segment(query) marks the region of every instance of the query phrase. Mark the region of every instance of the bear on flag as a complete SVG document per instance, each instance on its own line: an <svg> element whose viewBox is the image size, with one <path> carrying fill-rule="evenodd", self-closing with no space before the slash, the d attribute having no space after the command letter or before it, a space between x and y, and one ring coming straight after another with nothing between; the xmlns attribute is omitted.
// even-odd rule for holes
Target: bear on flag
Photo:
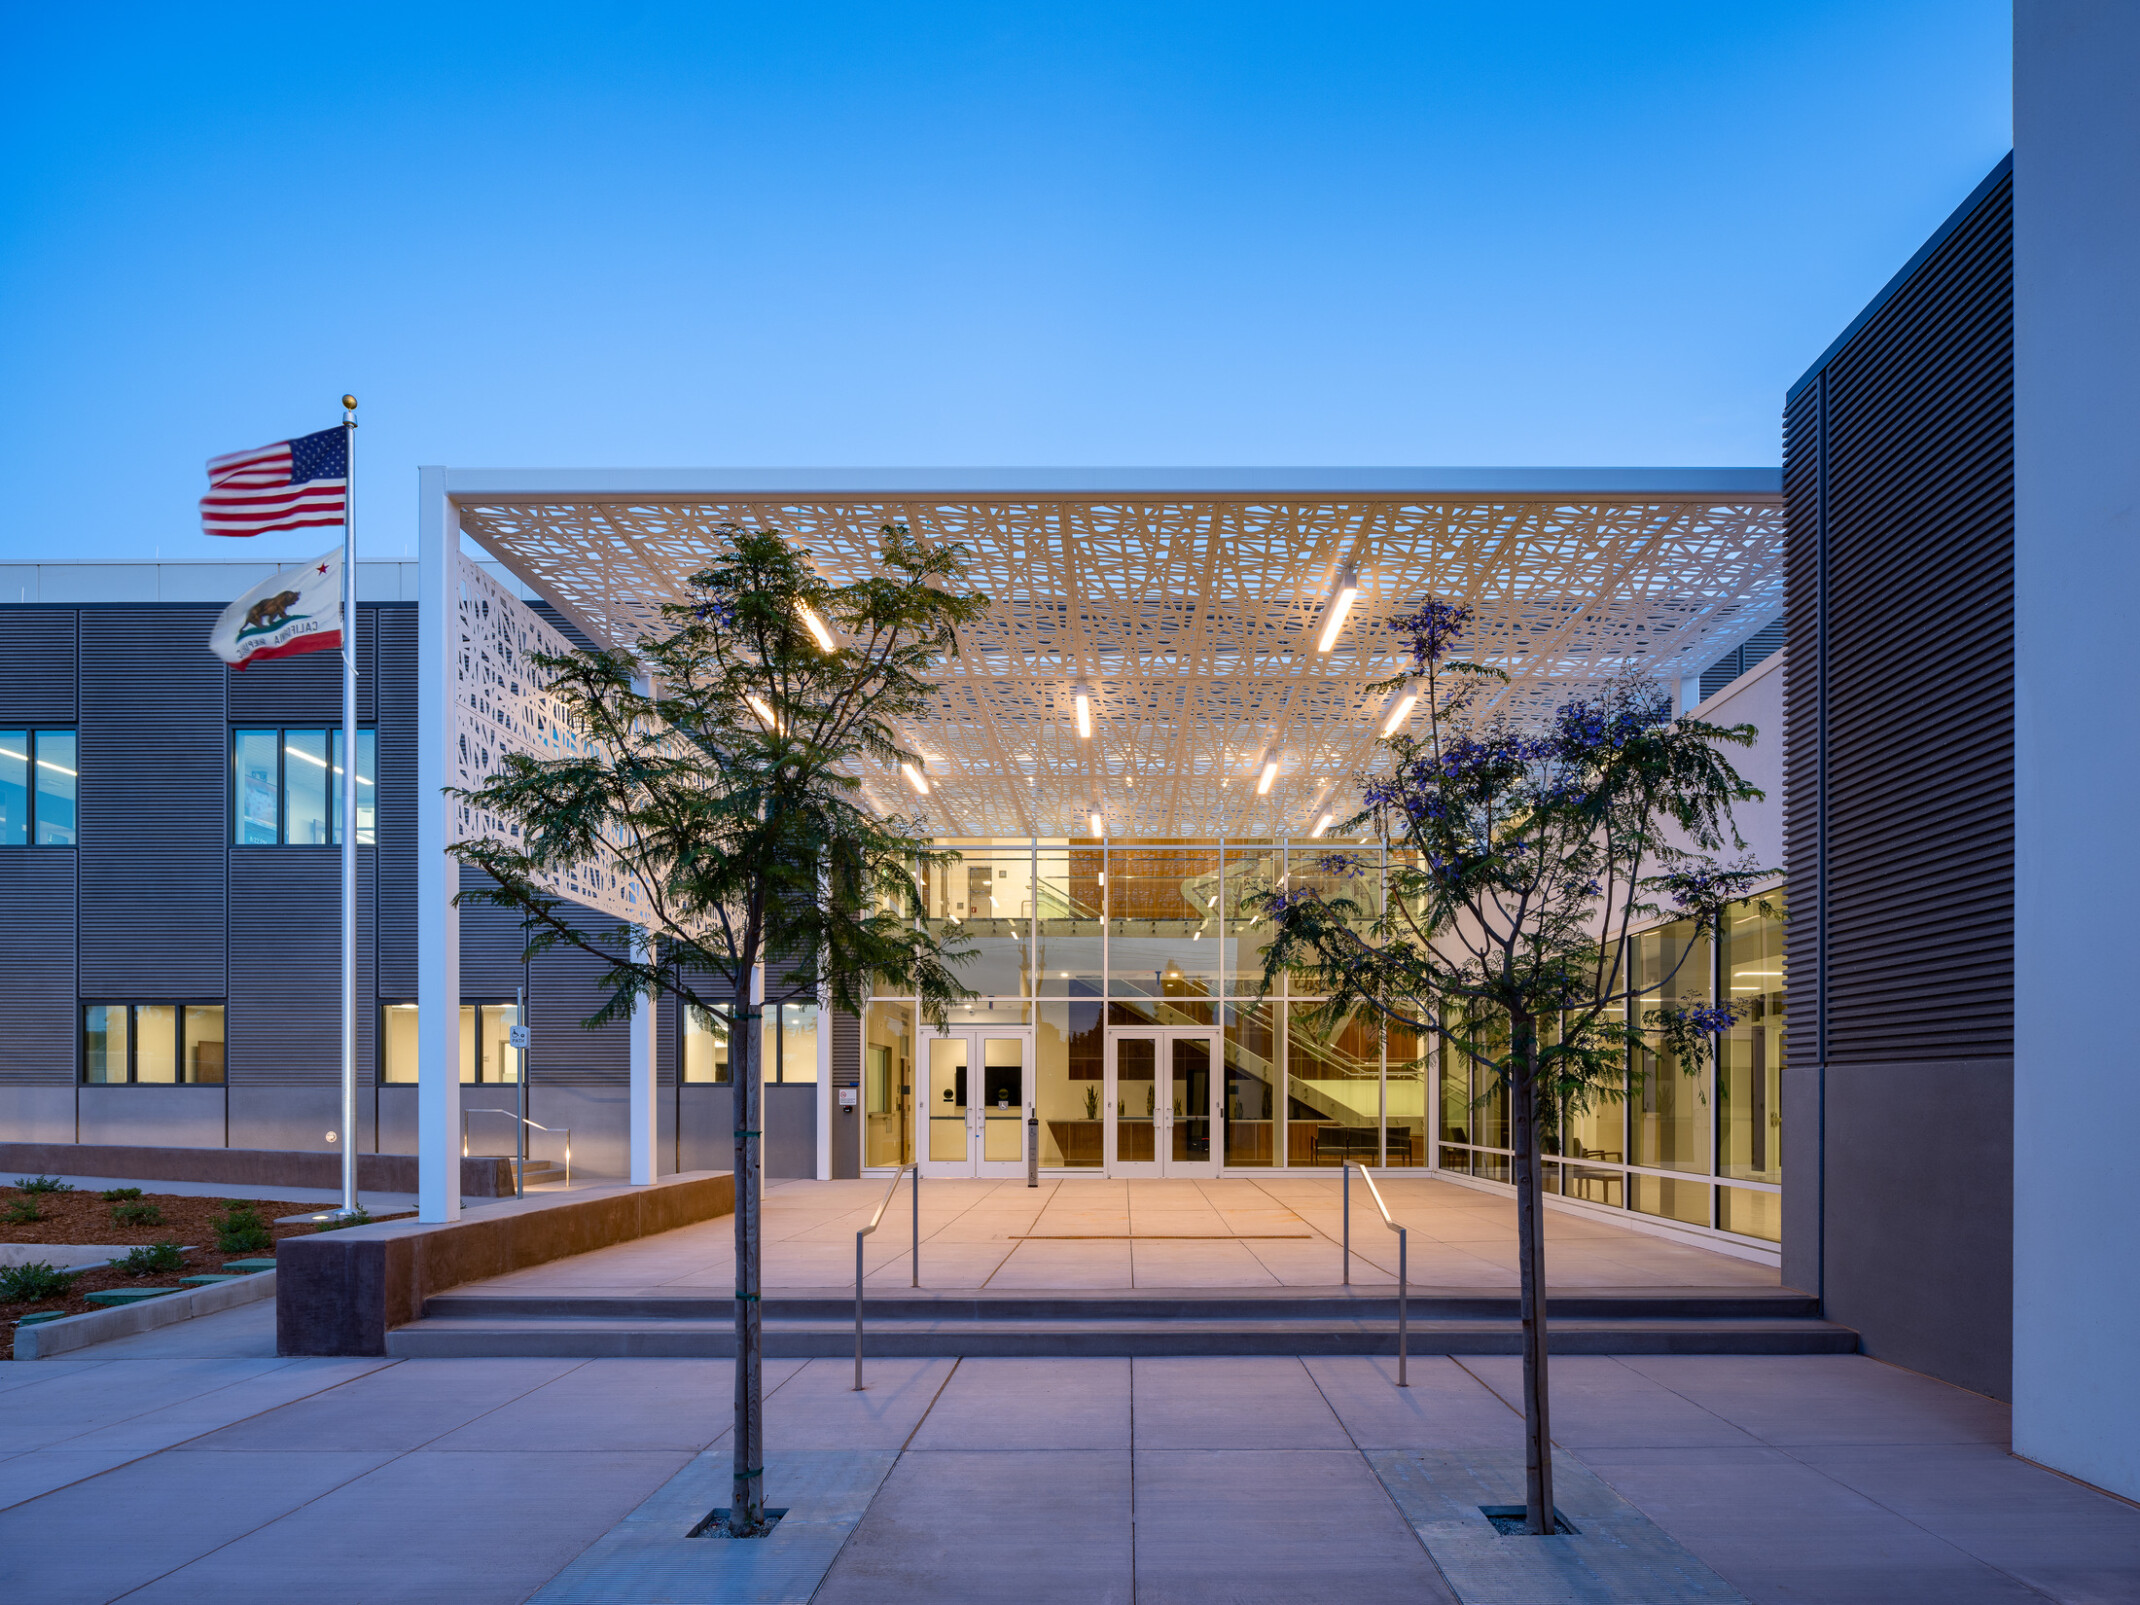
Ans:
<svg viewBox="0 0 2140 1605"><path fill-rule="evenodd" d="M240 596L223 611L211 635L210 648L232 667L243 671L250 663L340 648L343 638L342 603L342 553L337 549L304 565L279 572Z"/></svg>

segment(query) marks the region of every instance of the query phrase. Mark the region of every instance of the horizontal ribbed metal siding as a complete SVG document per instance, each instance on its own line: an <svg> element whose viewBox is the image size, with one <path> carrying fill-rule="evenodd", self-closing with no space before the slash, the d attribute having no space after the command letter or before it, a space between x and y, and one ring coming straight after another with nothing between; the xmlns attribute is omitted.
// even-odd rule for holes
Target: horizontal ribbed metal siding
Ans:
<svg viewBox="0 0 2140 1605"><path fill-rule="evenodd" d="M340 855L338 850L310 848L233 848L230 854L230 1078L233 1083L301 1085L338 1082L340 1074ZM374 1032L376 867L374 850L360 847L357 895L357 1061L360 1081L372 1076Z"/></svg>
<svg viewBox="0 0 2140 1605"><path fill-rule="evenodd" d="M229 671L228 701L233 724L339 725L342 714L342 658L338 652L317 652ZM363 722L373 722L377 712L376 651L379 619L382 612L404 612L368 605L360 607L356 637L358 718Z"/></svg>
<svg viewBox="0 0 2140 1605"><path fill-rule="evenodd" d="M834 1086L858 1086L860 1082L861 1021L858 1016L836 1008L831 1011L831 1075Z"/></svg>
<svg viewBox="0 0 2140 1605"><path fill-rule="evenodd" d="M76 854L74 850L25 848L0 851L0 1084L69 1084L75 1078L76 1010Z"/></svg>
<svg viewBox="0 0 2140 1605"><path fill-rule="evenodd" d="M93 608L80 613L79 985L83 996L118 999L222 997L226 987L225 886L228 818L226 669L206 645L220 609L169 606Z"/></svg>
<svg viewBox="0 0 2140 1605"><path fill-rule="evenodd" d="M76 722L77 641L78 615L73 609L0 608L0 728L39 724L70 726Z"/></svg>
<svg viewBox="0 0 2140 1605"><path fill-rule="evenodd" d="M1823 391L1818 382L1799 391L1786 410L1783 479L1787 530L1786 569L1787 656L1784 671L1784 825L1788 920L1785 928L1787 1017L1791 1023L1790 1050L1818 1063L1822 1059L1820 973L1820 732L1820 474L1819 409Z"/></svg>
<svg viewBox="0 0 2140 1605"><path fill-rule="evenodd" d="M540 957L529 969L529 1018L534 1037L531 1060L532 1075L552 1084L627 1084L629 1080L630 1027L621 1023L589 1031L581 1023L606 1001L607 992L599 983L607 965L601 960L577 950L557 949ZM583 923L590 929L606 923L601 915L579 910Z"/></svg>
<svg viewBox="0 0 2140 1605"><path fill-rule="evenodd" d="M378 609L375 691L381 711L378 735L378 984L380 996L391 999L414 999L417 989L416 909L417 854L416 838L418 722L416 674L418 619L413 605Z"/></svg>
<svg viewBox="0 0 2140 1605"><path fill-rule="evenodd" d="M1822 904L1819 908L1823 1055L1830 1064L2001 1057L2013 1051L2011 180L2000 183L1827 367L1818 387L1825 420L1816 432L1826 510L1814 562L1823 567L1814 710L1805 707L1802 683L1789 712L1794 733L1818 731ZM1790 957L1795 1022L1806 932L1796 931ZM1796 563L1806 532L1794 509L1790 540ZM1794 632L1810 620L1795 591L1790 601ZM1806 477L1787 456L1787 500ZM1803 752L1792 752L1792 781L1802 781ZM1793 921L1806 917L1793 876Z"/></svg>

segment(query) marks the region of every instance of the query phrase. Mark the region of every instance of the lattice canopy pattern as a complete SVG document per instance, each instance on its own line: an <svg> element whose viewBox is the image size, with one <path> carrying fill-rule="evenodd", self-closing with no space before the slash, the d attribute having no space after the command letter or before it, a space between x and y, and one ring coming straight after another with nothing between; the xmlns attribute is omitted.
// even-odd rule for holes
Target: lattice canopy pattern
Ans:
<svg viewBox="0 0 2140 1605"><path fill-rule="evenodd" d="M1783 523L1780 497L1767 494L1334 494L624 495L620 494L455 495L463 531L596 636L622 645L658 627L660 603L681 598L725 521L780 529L806 547L828 578L853 578L873 565L880 525L903 521L926 543L962 542L993 608L945 667L939 716L910 734L928 760L930 824L945 836L1087 836L1095 810L1115 837L1305 836L1325 810L1350 811L1350 776L1374 766L1386 702L1364 688L1403 671L1387 624L1431 594L1471 605L1477 618L1466 653L1509 672L1505 706L1531 716L1627 670L1669 681L1695 673L1781 611ZM1327 607L1346 572L1357 573L1358 601L1331 652L1315 649ZM1071 697L1080 681L1093 691L1094 735L1079 739ZM879 805L910 809L917 801L894 776L874 777ZM1266 794L1256 784L1271 761L1279 773Z"/></svg>

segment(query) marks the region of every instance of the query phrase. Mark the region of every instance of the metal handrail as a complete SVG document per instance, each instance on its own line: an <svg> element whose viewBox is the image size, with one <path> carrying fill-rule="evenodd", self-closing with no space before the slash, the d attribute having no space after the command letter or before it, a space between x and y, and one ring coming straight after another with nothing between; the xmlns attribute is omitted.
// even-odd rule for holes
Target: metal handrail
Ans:
<svg viewBox="0 0 2140 1605"><path fill-rule="evenodd" d="M1407 1335L1408 1234L1406 1228L1394 1222L1369 1170L1348 1161L1343 1168L1343 1228L1344 1284L1350 1286L1350 1173L1357 1168L1366 1183L1386 1227L1397 1234L1399 1241L1398 1347L1399 1365L1397 1387L1407 1387Z"/></svg>
<svg viewBox="0 0 2140 1605"><path fill-rule="evenodd" d="M902 1166L893 1173L885 1195L878 1205L869 1224L856 1232L855 1291L855 1382L853 1391L863 1391L864 1273L864 1239L876 1230L903 1176L912 1171L912 1246L910 1254L910 1285L918 1289L919 1201L919 1184L921 1177L918 1162Z"/></svg>
<svg viewBox="0 0 2140 1605"><path fill-rule="evenodd" d="M475 1113L493 1114L516 1120L529 1127L550 1134L562 1134L564 1138L565 1185L569 1187L571 1175L572 1151L572 1127L551 1128L521 1116L513 1111L497 1109L464 1109L462 1113L463 1129L463 1158L469 1155L468 1117Z"/></svg>

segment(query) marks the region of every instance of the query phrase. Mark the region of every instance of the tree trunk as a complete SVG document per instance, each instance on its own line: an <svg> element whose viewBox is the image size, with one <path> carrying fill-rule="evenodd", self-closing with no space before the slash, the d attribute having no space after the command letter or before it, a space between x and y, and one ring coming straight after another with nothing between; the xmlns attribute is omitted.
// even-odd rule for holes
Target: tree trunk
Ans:
<svg viewBox="0 0 2140 1605"><path fill-rule="evenodd" d="M759 1009L751 1000L748 968L731 1008L729 1052L733 1088L736 1287L733 1455L733 1485L729 1529L733 1536L751 1536L763 1530L765 1508L762 1378L761 1222L762 1108Z"/></svg>
<svg viewBox="0 0 2140 1605"><path fill-rule="evenodd" d="M1542 1191L1537 1124L1536 1024L1521 1021L1512 1027L1511 1088L1517 1192L1526 1456L1526 1530L1533 1535L1548 1535L1555 1531L1549 1405Z"/></svg>

